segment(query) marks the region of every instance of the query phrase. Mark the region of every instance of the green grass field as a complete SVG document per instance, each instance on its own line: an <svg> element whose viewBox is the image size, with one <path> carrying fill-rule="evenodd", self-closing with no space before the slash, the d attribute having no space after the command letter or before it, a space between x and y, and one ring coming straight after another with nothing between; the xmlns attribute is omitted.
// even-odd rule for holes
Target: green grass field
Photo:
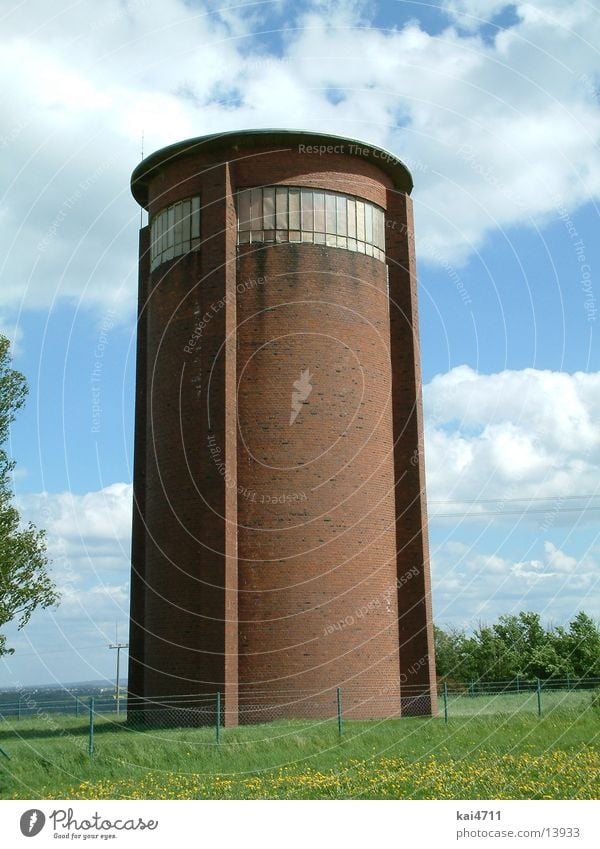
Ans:
<svg viewBox="0 0 600 849"><path fill-rule="evenodd" d="M440 717L344 723L344 735L339 739L336 720L317 722L283 721L265 725L223 729L217 746L214 729L130 730L108 718L98 719L95 736L95 754L89 758L86 721L65 716L0 722L0 746L12 756L10 761L0 755L0 795L4 798L108 799L195 798L375 798L477 799L600 798L600 712L592 710L589 694L577 701L548 700L542 719L525 702L516 713L516 699L531 698L527 696L461 697L450 703L451 717L447 726Z"/></svg>
<svg viewBox="0 0 600 849"><path fill-rule="evenodd" d="M538 708L536 691L529 691L520 693L500 693L496 695L470 696L466 694L462 695L450 695L448 700L449 716L468 716L502 714L511 715L526 712L537 714ZM584 690L543 690L542 695L542 709L544 714L556 710L584 710L589 707L591 700L591 692Z"/></svg>

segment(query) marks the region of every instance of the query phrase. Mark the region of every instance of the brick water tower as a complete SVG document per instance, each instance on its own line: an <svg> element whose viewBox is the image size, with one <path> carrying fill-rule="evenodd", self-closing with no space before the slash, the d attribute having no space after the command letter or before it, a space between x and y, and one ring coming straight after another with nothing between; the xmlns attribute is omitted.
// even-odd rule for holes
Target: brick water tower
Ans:
<svg viewBox="0 0 600 849"><path fill-rule="evenodd" d="M283 717L321 717L333 714L339 687L345 716L363 718L435 712L436 704L426 515L416 285L410 172L398 159L381 149L341 137L286 130L238 131L190 139L156 151L132 173L132 194L150 216L140 235L139 289L129 685L130 710L181 709L180 718L195 715L219 693L226 725Z"/></svg>

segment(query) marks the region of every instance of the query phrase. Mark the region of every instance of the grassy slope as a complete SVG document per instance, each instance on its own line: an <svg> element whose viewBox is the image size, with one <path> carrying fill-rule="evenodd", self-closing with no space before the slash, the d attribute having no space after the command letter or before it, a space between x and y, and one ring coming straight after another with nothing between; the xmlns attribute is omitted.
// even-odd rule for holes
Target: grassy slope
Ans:
<svg viewBox="0 0 600 849"><path fill-rule="evenodd" d="M483 700L480 715L454 717L446 727L441 719L420 718L374 722L346 722L341 741L334 720L320 723L280 722L267 725L223 730L220 745L216 745L213 729L154 730L141 733L116 728L110 720L99 720L95 738L96 752L91 761L87 753L87 730L81 719L24 720L0 725L0 745L11 753L11 762L0 756L0 795L5 798L153 798L168 797L296 798L363 797L378 798L567 798L600 796L599 714L590 709L564 710L559 707L540 718L526 711L511 715L487 715Z"/></svg>

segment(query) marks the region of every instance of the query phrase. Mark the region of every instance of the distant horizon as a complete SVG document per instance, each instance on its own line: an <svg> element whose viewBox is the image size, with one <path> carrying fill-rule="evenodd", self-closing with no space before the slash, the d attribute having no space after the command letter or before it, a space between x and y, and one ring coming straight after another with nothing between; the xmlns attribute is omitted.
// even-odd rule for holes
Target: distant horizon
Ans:
<svg viewBox="0 0 600 849"><path fill-rule="evenodd" d="M48 684L38 683L22 686L5 687L0 684L0 693L20 692L26 690L30 690L41 689L50 690L54 689L59 690L66 690L70 688L81 687L96 687L109 686L116 687L116 680L111 680L98 679L93 681L67 682L60 684ZM129 682L121 680L120 687L122 688Z"/></svg>

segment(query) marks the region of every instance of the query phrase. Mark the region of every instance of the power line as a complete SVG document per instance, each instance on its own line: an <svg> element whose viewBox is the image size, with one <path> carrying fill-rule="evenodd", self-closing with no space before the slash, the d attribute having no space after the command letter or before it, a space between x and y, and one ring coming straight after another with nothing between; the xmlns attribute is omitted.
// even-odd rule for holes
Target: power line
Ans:
<svg viewBox="0 0 600 849"><path fill-rule="evenodd" d="M463 513L456 512L448 513L430 513L430 518L465 518L485 516L490 516L519 515L524 516L538 514L545 515L552 513L585 512L595 510L600 510L600 505L596 506L587 506L577 507L557 508L550 510L546 508L539 509L507 510L486 511Z"/></svg>
<svg viewBox="0 0 600 849"><path fill-rule="evenodd" d="M544 502L574 500L590 500L600 498L600 494L584 494L580 495L561 495L542 497L533 497L507 498L501 497L493 499L457 500L432 500L427 503L432 504L468 504L518 502Z"/></svg>
<svg viewBox="0 0 600 849"><path fill-rule="evenodd" d="M29 652L25 653L20 651L18 653L18 658L29 656L41 656L51 654L70 653L76 651L84 651L92 649L105 649L107 644L103 643L104 644L98 644L79 647L73 647L62 649ZM16 653L14 657L17 657Z"/></svg>
<svg viewBox="0 0 600 849"><path fill-rule="evenodd" d="M477 517L515 515L524 516L540 514L544 515L574 512L581 513L600 509L600 504L589 504L590 501L600 499L600 494L572 494L541 497L529 497L495 498L468 500L428 500L428 506L439 505L462 505L468 507L483 504L496 504L500 506L495 510L488 510L461 512L456 511L445 513L430 511L429 519L445 518L473 518ZM589 502L576 506L562 506L562 502L585 501ZM521 509L504 509L504 504L524 504ZM555 506L541 506L542 503ZM538 506L529 506L533 504Z"/></svg>

